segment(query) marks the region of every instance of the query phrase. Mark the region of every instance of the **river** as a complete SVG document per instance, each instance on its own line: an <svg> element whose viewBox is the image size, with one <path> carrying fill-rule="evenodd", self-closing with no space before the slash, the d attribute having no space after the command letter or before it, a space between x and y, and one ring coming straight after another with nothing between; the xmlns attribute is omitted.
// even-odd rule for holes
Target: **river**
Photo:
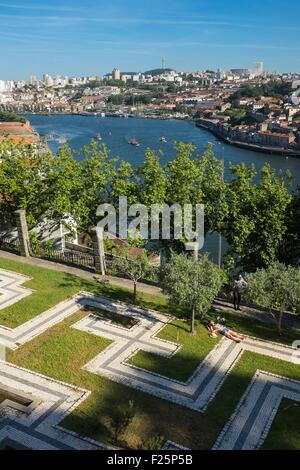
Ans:
<svg viewBox="0 0 300 470"><path fill-rule="evenodd" d="M300 158L287 157L260 153L234 147L221 142L209 132L203 129L196 127L193 121L144 119L140 118L120 118L93 116L51 115L29 115L28 118L35 129L41 134L51 134L65 138L73 149L78 150L89 143L98 134L102 136L102 141L110 149L112 156L118 156L136 166L143 162L145 150L148 147L161 152L161 162L165 163L174 157L173 141L182 141L195 144L201 152L207 146L209 142L213 144L214 151L217 156L224 159L225 169L225 178L229 177L229 163L238 163L243 162L248 165L254 163L258 169L267 161L278 170L291 170L295 183L300 183ZM211 254L216 261L217 251L217 244L214 237L207 240L205 247ZM48 143L52 151L57 151L60 144L56 141L52 141ZM135 137L141 145L135 148L127 142ZM162 136L166 137L167 143L159 142Z"/></svg>

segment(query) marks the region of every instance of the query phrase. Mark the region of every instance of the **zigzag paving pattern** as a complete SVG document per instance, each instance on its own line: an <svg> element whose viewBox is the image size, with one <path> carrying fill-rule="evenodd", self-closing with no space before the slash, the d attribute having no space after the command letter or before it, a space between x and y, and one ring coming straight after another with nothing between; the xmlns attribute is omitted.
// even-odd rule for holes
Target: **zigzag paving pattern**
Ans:
<svg viewBox="0 0 300 470"><path fill-rule="evenodd" d="M85 367L89 371L106 377L112 380L143 391L158 397L198 411L205 411L209 403L214 397L222 385L227 375L238 360L244 351L250 351L290 362L295 349L272 343L268 343L254 339L248 338L238 344L224 338L220 342L207 356L187 382L180 382L128 364L128 360L139 350L150 352L164 356L170 357L178 351L181 346L153 337L166 325L166 317L154 312L147 311L131 306L115 303L111 306L100 304L103 309L109 308L118 313L128 315L140 320L138 324L129 330L112 324L107 320L92 314L77 322L73 327L114 341L112 345L89 362ZM97 307L97 301L93 306Z"/></svg>
<svg viewBox="0 0 300 470"><path fill-rule="evenodd" d="M83 292L45 312L15 329L0 327L0 342L13 350L84 307L115 313L135 320L131 329L116 325L104 317L91 313L75 324L73 328L113 340L112 344L83 367L91 372L174 403L203 412L221 387L227 375L245 351L250 351L286 361L291 363L296 349L247 337L240 345L223 338L208 355L186 382L180 382L128 364L128 360L140 350L171 358L180 349L180 345L161 339L156 336L173 318L153 311L96 296ZM41 399L41 405L37 406L30 415L21 418L17 415L7 418L0 430L0 442L16 441L22 446L31 441L36 448L64 448L68 446L80 449L87 445L91 448L104 448L101 444L82 440L77 436L62 430L57 424L62 420L68 404L68 413L86 397L88 392L77 389L5 363L0 363L0 375L7 374L5 368L13 368L14 373L8 374L14 382L5 384L16 388L17 380L25 380L26 386L23 393L31 393L34 397L33 404ZM236 412L216 443L215 448L255 448L259 446L269 424L262 424L260 436L255 442L258 433L252 433L252 419L257 415L258 420L266 405L259 393L254 391L259 389L265 376L257 375L249 387L249 393L242 399ZM13 304L31 292L19 286L27 278L0 270L3 305ZM276 405L281 400L283 387L272 385L269 391ZM34 418L43 407L45 414L45 419ZM241 426L241 416L248 413L245 424ZM300 382L293 382L294 397L296 388L300 386ZM268 374L268 386L276 380ZM49 390L54 390L56 402ZM43 381L42 391L38 377ZM59 395L58 390L61 385L63 392ZM52 441L42 438L47 435ZM31 434L36 440L28 439ZM33 388L28 390L29 382ZM42 395L43 390L49 395ZM32 421L32 426L26 425ZM288 379L279 378L283 381Z"/></svg>
<svg viewBox="0 0 300 470"><path fill-rule="evenodd" d="M32 294L32 290L22 287L22 284L30 280L30 277L14 273L0 269L0 309L5 308L28 296Z"/></svg>
<svg viewBox="0 0 300 470"><path fill-rule="evenodd" d="M8 399L0 411L0 448L8 445L18 449L51 450L100 450L106 448L98 442L82 438L75 433L60 427L59 423L84 400L89 396L90 392L46 377L4 362L0 361L0 381L2 389L14 391L15 398ZM30 406L20 405L17 399L19 395L24 402L24 396Z"/></svg>
<svg viewBox="0 0 300 470"><path fill-rule="evenodd" d="M285 398L300 402L300 382L289 379L258 370L240 401L234 413L221 433L214 446L213 449L218 450L255 450L260 448L267 436L280 404L281 400Z"/></svg>

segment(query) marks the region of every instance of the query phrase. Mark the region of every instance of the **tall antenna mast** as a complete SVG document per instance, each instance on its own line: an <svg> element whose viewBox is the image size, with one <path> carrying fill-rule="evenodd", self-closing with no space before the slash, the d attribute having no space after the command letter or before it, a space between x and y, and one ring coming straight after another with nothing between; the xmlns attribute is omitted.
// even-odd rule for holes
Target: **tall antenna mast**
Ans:
<svg viewBox="0 0 300 470"><path fill-rule="evenodd" d="M162 69L165 70L165 58L162 58Z"/></svg>

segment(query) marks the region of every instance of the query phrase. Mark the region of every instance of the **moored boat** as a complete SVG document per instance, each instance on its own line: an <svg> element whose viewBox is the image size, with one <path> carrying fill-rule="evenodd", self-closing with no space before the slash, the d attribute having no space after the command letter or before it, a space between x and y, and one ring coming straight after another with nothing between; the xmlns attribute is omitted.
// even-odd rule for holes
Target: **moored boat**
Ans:
<svg viewBox="0 0 300 470"><path fill-rule="evenodd" d="M130 140L129 143L130 144L134 146L138 146L136 147L140 146L140 145L136 138L134 138Z"/></svg>

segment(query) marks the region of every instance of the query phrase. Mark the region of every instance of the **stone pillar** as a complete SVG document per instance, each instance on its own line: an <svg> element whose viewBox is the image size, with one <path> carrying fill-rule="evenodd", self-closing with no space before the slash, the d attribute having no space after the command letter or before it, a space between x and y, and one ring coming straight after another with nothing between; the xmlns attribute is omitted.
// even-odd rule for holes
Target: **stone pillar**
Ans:
<svg viewBox="0 0 300 470"><path fill-rule="evenodd" d="M93 243L93 249L95 261L95 267L96 273L100 273L101 275L105 275L106 273L105 254L104 247L103 236L101 236L100 229L93 228L91 232L91 235Z"/></svg>
<svg viewBox="0 0 300 470"><path fill-rule="evenodd" d="M20 252L21 256L29 257L30 256L29 247L29 239L27 223L26 218L26 211L24 210L17 210L19 211L15 211L16 223L18 234L19 241L20 245Z"/></svg>
<svg viewBox="0 0 300 470"><path fill-rule="evenodd" d="M185 243L185 248L189 253L190 251L191 256L197 261L199 258L199 243L197 242L189 242Z"/></svg>

